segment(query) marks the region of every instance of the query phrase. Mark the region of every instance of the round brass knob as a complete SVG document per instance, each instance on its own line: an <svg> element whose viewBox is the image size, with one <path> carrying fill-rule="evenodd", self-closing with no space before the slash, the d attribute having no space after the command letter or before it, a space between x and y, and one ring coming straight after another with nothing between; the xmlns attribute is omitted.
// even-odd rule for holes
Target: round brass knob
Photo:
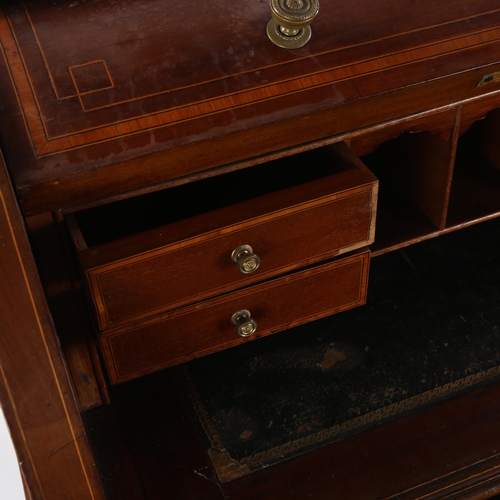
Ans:
<svg viewBox="0 0 500 500"><path fill-rule="evenodd" d="M318 0L271 0L270 5L272 17L267 26L267 34L271 41L282 48L291 49L300 48L308 43L312 35L310 24L319 12L319 4Z"/></svg>
<svg viewBox="0 0 500 500"><path fill-rule="evenodd" d="M259 267L261 263L260 259L253 251L252 247L249 245L241 245L234 250L231 255L231 259L236 263L237 263L239 271L243 274L250 274L256 271Z"/></svg>
<svg viewBox="0 0 500 500"><path fill-rule="evenodd" d="M232 323L237 326L237 334L242 337L248 337L255 333L257 329L257 323L251 317L251 313L247 310L240 310L233 314L231 318Z"/></svg>

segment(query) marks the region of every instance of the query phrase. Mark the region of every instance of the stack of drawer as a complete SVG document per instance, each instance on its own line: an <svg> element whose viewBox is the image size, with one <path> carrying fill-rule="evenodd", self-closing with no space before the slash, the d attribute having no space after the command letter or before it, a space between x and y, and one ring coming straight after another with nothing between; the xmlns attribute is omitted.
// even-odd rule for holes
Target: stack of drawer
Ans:
<svg viewBox="0 0 500 500"><path fill-rule="evenodd" d="M370 253L366 247L373 241L378 183L373 175L343 142L214 178L68 215L67 220L77 252L103 355L112 383L120 382L365 303ZM148 199L162 197L167 203L143 210Z"/></svg>

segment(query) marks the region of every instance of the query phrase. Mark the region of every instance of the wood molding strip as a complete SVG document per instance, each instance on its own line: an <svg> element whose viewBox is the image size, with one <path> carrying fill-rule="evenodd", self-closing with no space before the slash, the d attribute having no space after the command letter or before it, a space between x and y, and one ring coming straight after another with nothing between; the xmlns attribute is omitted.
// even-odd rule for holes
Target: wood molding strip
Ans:
<svg viewBox="0 0 500 500"><path fill-rule="evenodd" d="M82 424L67 376L51 319L33 260L24 228L6 172L2 157L0 157L0 270L3 285L0 291L0 362L2 377L2 392L8 396L3 402L7 420L18 452L23 473L28 478L37 477L36 483L29 479L32 498L67 498L87 500L100 500L104 498Z"/></svg>

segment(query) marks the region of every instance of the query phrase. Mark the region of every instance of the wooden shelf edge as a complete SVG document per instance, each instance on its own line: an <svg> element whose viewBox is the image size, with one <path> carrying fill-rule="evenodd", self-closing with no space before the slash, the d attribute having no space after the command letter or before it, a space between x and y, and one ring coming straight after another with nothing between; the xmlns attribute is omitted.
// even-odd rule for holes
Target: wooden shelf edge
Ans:
<svg viewBox="0 0 500 500"><path fill-rule="evenodd" d="M382 242L379 246L376 239L374 244L370 247L371 251L371 256L374 257L407 247L414 244L462 229L473 225L500 217L500 211L485 216L467 221L444 228L446 229L431 231L416 235L412 238L407 239L384 246Z"/></svg>

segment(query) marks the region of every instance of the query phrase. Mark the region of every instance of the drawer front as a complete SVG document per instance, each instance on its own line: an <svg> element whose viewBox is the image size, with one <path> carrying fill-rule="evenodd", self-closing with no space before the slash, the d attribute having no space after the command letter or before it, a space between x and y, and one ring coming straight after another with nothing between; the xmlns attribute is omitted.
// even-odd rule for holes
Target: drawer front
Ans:
<svg viewBox="0 0 500 500"><path fill-rule="evenodd" d="M180 248L141 256L108 268L89 271L89 277L94 299L100 313L101 330L158 313L164 308L178 307L223 291L227 288L234 288L335 255L343 250L356 248L371 243L373 238L372 229L373 211L371 190L364 190L358 193L321 203L317 206L296 207L291 214L275 214L267 219L249 224L245 229L233 230L227 234L201 242L188 243ZM249 275L242 274L231 258L232 251L243 245L250 245L261 261L260 266L255 272Z"/></svg>
<svg viewBox="0 0 500 500"><path fill-rule="evenodd" d="M311 159L307 155L301 168L307 170L307 160L313 165L326 165L329 175L250 199L197 217L180 221L146 233L139 233L98 246L84 249L79 253L89 294L96 314L98 330L105 331L141 321L150 317L231 291L368 245L373 242L374 234L378 181L344 143L328 147ZM260 260L260 267L245 275L231 257L234 250L247 244ZM258 183L265 185L267 172L261 172Z"/></svg>
<svg viewBox="0 0 500 500"><path fill-rule="evenodd" d="M142 375L282 330L334 313L363 304L366 296L370 251L363 251L354 255L284 276L278 279L254 286L152 319L145 321L134 326L102 334L99 338L112 383L125 381ZM247 309L257 324L257 331L246 339L239 336L231 319L235 312Z"/></svg>

